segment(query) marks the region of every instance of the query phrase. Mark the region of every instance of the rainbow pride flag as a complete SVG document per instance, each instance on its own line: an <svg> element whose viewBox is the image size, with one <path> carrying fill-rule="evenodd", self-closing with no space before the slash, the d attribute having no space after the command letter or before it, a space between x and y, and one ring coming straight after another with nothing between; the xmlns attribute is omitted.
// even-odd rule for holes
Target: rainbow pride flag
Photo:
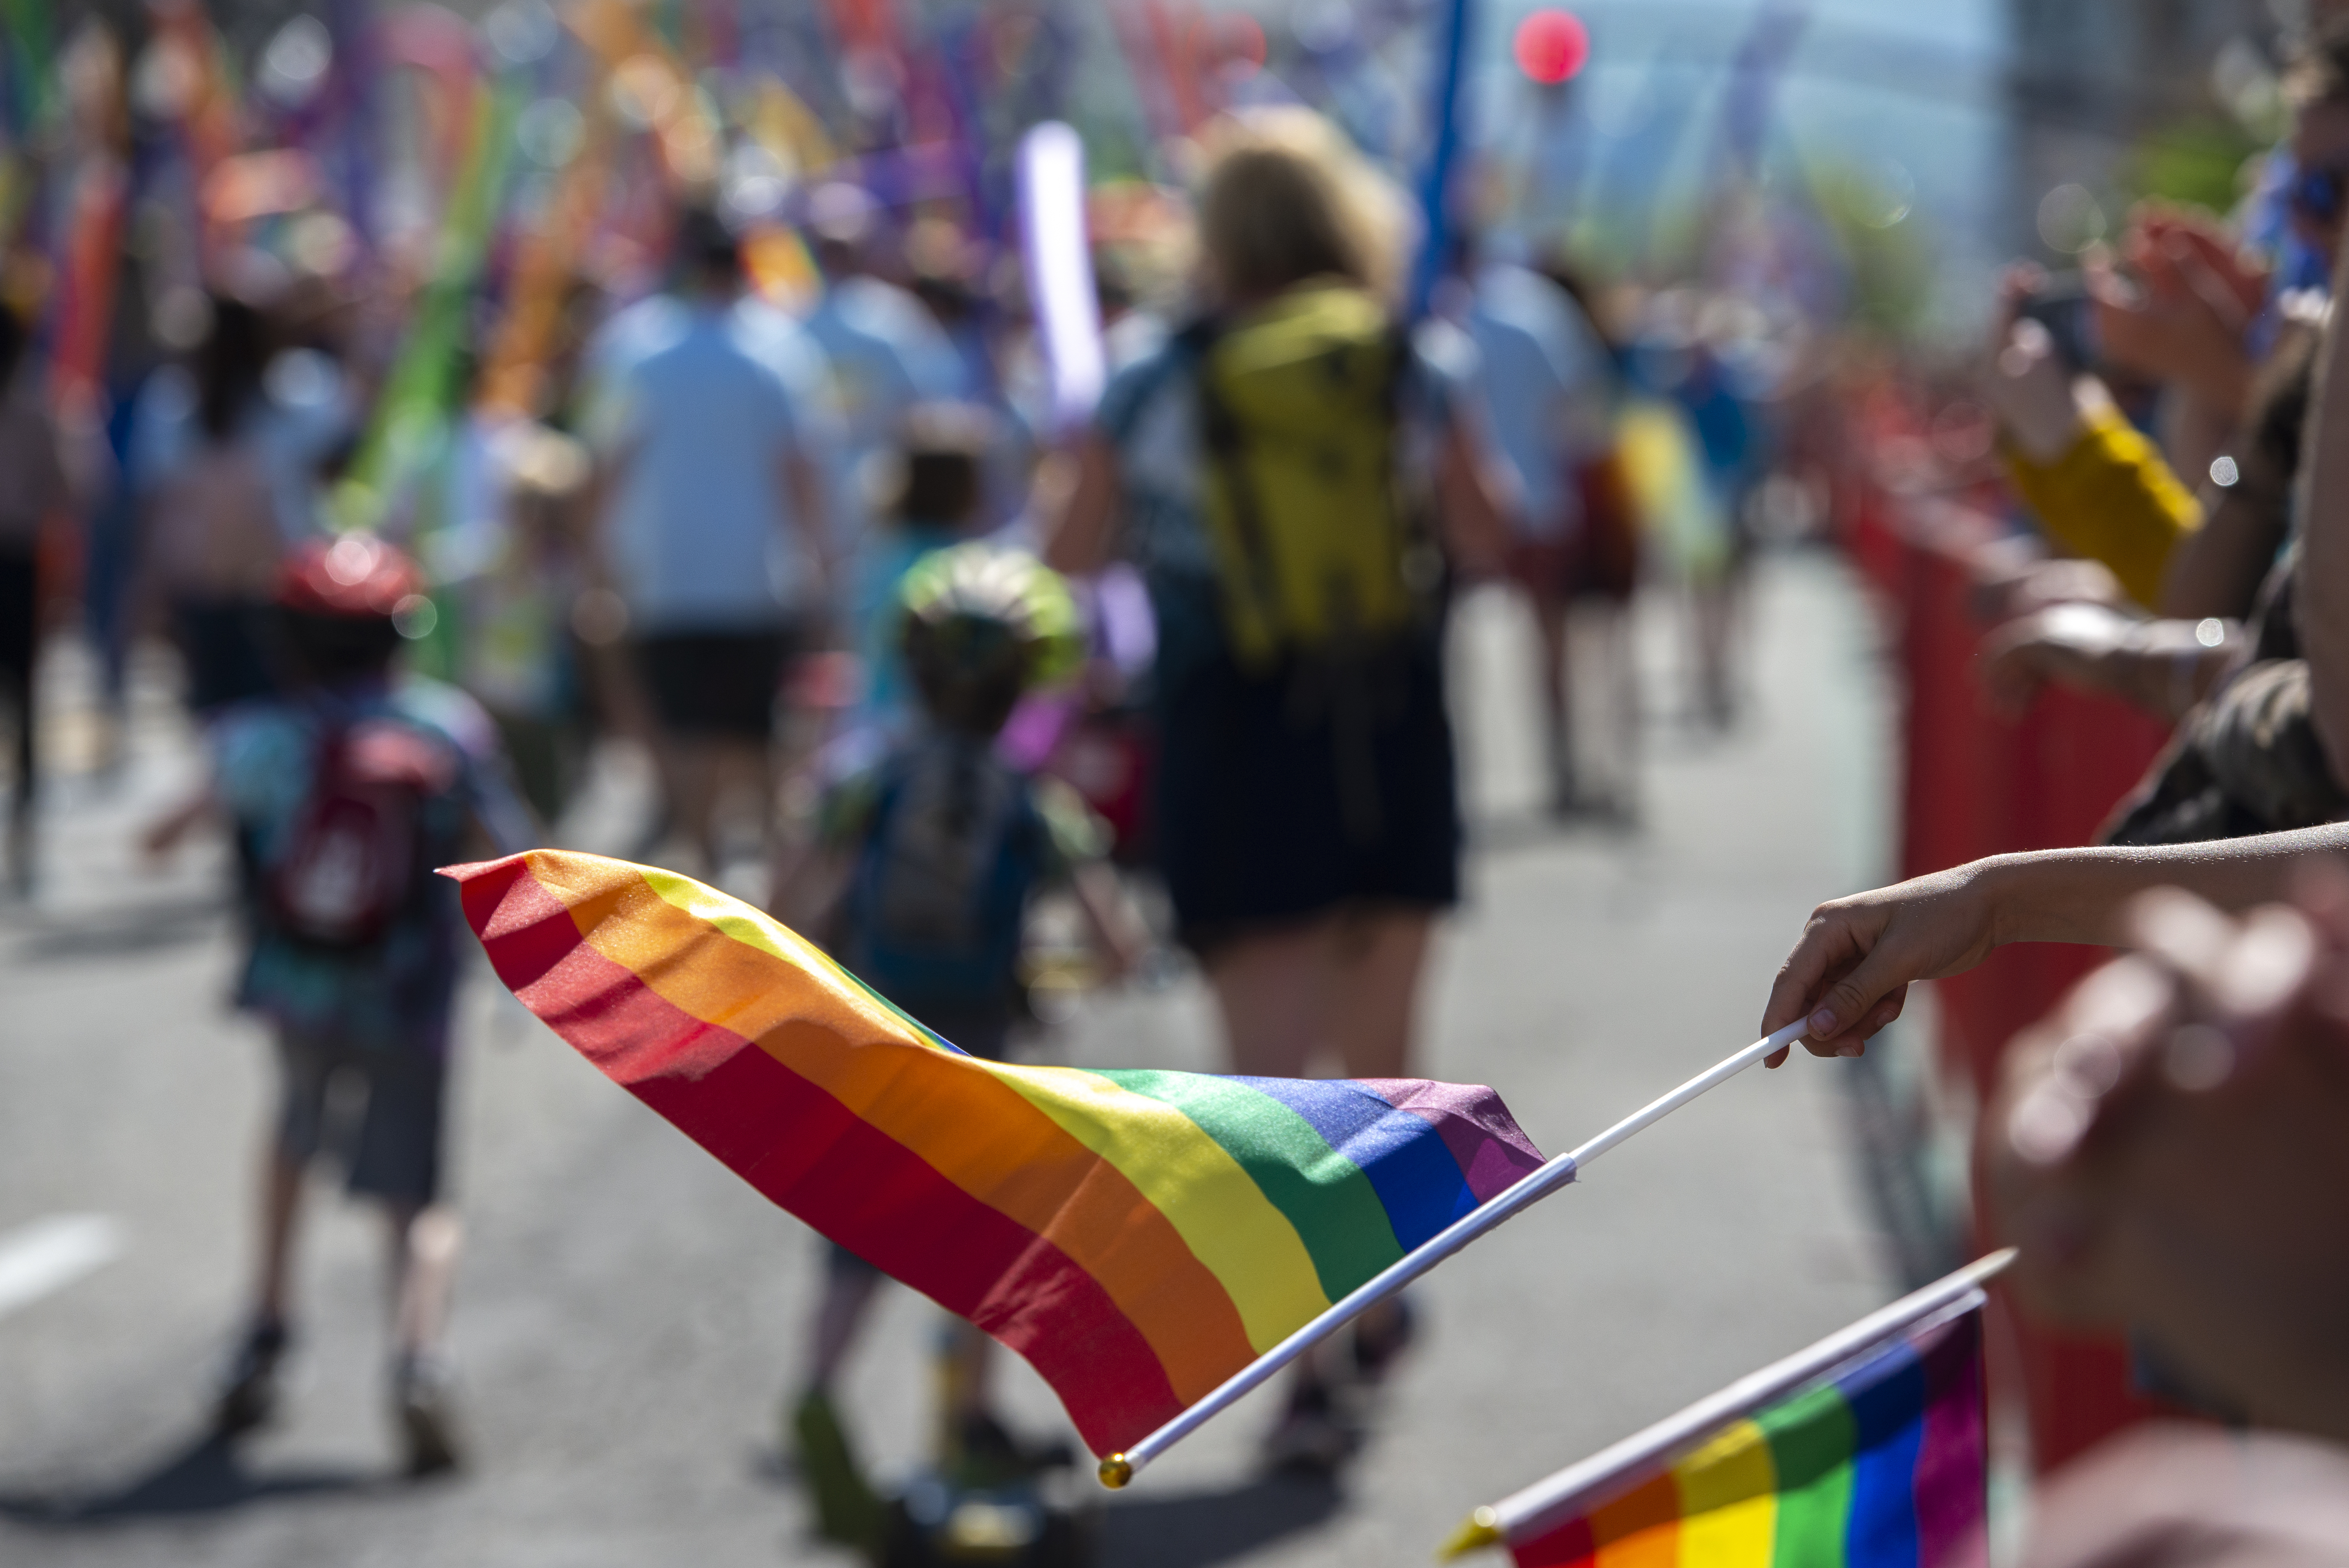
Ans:
<svg viewBox="0 0 2349 1568"><path fill-rule="evenodd" d="M1980 1280L2005 1262L2002 1255L1943 1281L1871 1320L1475 1515L1452 1549L1506 1543L1519 1568L1943 1568L1982 1558L1986 1482Z"/></svg>
<svg viewBox="0 0 2349 1568"><path fill-rule="evenodd" d="M978 1326L1037 1367L1097 1455L1119 1451L1163 1424L1387 1265L1539 1166L1542 1158L1490 1089L1414 1080L1306 1081L1007 1065L969 1057L905 1016L805 941L746 904L678 875L591 855L538 850L449 871L495 970L520 999L589 1059L777 1203L830 1238Z"/></svg>

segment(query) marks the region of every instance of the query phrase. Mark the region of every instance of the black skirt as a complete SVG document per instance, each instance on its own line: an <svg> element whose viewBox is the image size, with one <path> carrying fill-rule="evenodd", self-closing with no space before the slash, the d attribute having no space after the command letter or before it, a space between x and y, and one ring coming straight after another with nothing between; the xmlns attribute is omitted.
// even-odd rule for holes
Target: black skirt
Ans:
<svg viewBox="0 0 2349 1568"><path fill-rule="evenodd" d="M1431 631L1350 661L1297 658L1268 673L1245 672L1223 651L1196 659L1159 694L1162 745L1157 801L1160 859L1185 944L1200 953L1252 929L1300 922L1358 903L1438 909L1457 903L1462 835L1439 632Z"/></svg>
<svg viewBox="0 0 2349 1568"><path fill-rule="evenodd" d="M665 732L675 735L764 741L773 729L775 706L785 665L794 647L792 635L781 632L718 632L662 634L645 636L636 645L637 665L657 719Z"/></svg>

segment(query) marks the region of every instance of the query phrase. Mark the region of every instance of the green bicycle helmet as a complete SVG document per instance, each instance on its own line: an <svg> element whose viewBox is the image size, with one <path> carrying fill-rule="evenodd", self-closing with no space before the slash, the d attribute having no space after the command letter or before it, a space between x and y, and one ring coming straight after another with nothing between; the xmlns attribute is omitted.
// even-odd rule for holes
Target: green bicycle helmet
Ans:
<svg viewBox="0 0 2349 1568"><path fill-rule="evenodd" d="M910 676L930 716L947 728L983 738L998 732L1024 692L1065 677L1081 662L1075 606L1065 581L1030 553L978 542L930 552L909 568L899 588L900 643Z"/></svg>

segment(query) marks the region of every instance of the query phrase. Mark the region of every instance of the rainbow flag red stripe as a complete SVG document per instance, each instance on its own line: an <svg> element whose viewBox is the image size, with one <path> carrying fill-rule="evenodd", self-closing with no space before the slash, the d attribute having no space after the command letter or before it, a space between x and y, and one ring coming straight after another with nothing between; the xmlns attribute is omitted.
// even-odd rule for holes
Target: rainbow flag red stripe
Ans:
<svg viewBox="0 0 2349 1568"><path fill-rule="evenodd" d="M682 877L593 855L539 851L455 869L468 918L502 981L564 1039L779 1205L1021 1353L1054 1386L1088 1445L1105 1456L1148 1434L1413 1247L1539 1166L1542 1158L1490 1089L1413 1080L1303 1081L1014 1066L968 1057L914 1022L792 932L740 903Z"/></svg>
<svg viewBox="0 0 2349 1568"><path fill-rule="evenodd" d="M1941 1568L1980 1543L1985 1492L1980 1311L1971 1310L1871 1353L1849 1369L1723 1429L1692 1453L1593 1511L1509 1541L1518 1568Z"/></svg>

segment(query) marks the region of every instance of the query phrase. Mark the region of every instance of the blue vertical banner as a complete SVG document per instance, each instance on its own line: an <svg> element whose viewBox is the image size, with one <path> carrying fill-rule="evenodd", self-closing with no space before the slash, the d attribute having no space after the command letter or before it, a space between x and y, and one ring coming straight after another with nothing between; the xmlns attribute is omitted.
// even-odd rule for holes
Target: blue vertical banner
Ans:
<svg viewBox="0 0 2349 1568"><path fill-rule="evenodd" d="M1470 29L1470 0L1446 0L1443 36L1439 43L1438 69L1433 83L1433 144L1422 191L1423 238L1408 299L1408 319L1416 321L1426 314L1451 242L1453 211L1452 188L1463 138L1461 97Z"/></svg>

